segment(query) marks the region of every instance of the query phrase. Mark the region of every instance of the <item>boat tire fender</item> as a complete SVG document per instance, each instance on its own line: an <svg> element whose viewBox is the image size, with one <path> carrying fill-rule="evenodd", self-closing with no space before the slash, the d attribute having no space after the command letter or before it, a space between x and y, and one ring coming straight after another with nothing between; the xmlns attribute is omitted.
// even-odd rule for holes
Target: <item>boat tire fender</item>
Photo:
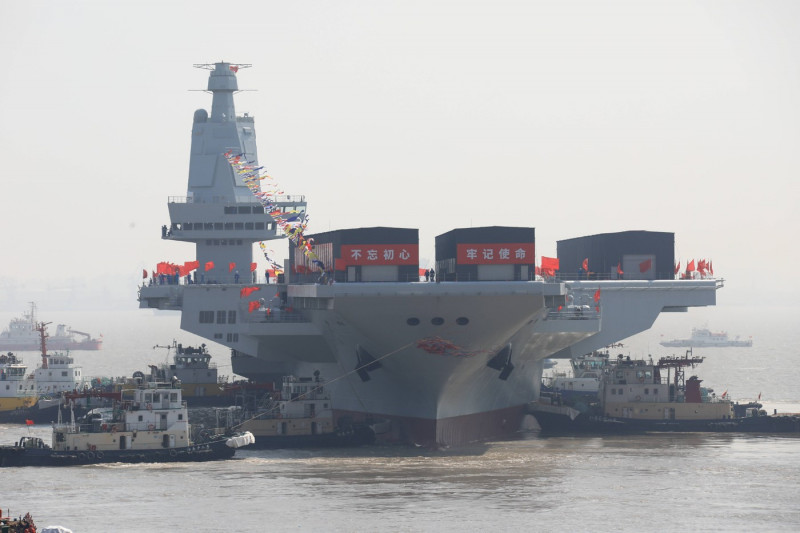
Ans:
<svg viewBox="0 0 800 533"><path fill-rule="evenodd" d="M102 451L97 451L95 454L98 459L102 459L104 455Z"/></svg>
<svg viewBox="0 0 800 533"><path fill-rule="evenodd" d="M170 457L176 457L177 455L177 453L175 449L170 449L169 452Z"/></svg>

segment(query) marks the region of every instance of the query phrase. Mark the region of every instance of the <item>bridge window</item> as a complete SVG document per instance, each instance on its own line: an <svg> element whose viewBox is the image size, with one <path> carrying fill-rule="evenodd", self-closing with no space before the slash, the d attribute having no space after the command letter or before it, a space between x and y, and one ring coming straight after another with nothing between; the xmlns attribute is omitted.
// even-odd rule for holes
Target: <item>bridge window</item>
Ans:
<svg viewBox="0 0 800 533"><path fill-rule="evenodd" d="M199 314L199 323L213 323L214 319L214 312L212 311L200 311Z"/></svg>

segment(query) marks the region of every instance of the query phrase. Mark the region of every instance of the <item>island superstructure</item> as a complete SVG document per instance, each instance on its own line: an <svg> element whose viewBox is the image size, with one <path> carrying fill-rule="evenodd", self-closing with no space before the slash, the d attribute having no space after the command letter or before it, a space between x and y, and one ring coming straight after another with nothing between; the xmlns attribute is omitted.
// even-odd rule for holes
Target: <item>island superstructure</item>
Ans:
<svg viewBox="0 0 800 533"><path fill-rule="evenodd" d="M661 311L684 311L693 306L715 305L718 280L628 279L542 279L535 276L535 237L533 228L504 227L459 228L437 237L435 282L420 281L418 229L374 227L337 230L313 235L313 253L321 261L311 262L291 241L284 275L272 282L250 272L255 242L282 237L275 219L267 213L229 164L225 154L239 154L258 167L253 117L235 115L233 100L238 70L247 66L222 62L201 67L211 69L208 88L213 95L211 114L199 109L194 116L187 197L169 198L170 225L162 231L162 238L195 243L199 275L174 283L143 286L138 294L141 308L182 310L181 328L231 348L235 373L279 383L284 375L312 375L316 370L329 377L328 389L335 400L336 416L361 421L389 421L387 438L428 446L447 446L508 436L520 430L527 405L538 397L544 359L590 352L649 328ZM283 196L274 201L284 211L306 212L304 196ZM658 251L649 261L671 264L671 256ZM243 287L255 291L244 297Z"/></svg>

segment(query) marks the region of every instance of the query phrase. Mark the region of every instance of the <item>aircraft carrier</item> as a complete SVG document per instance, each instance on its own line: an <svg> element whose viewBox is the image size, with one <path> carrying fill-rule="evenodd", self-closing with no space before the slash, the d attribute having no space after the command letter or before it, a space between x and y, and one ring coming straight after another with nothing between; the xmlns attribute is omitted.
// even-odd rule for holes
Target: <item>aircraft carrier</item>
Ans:
<svg viewBox="0 0 800 533"><path fill-rule="evenodd" d="M349 228L306 236L307 251L286 239L290 254L281 276L266 278L254 264L254 244L286 237L286 214L303 219L306 209L305 196L275 194L265 204L263 192L230 164L230 153L241 157L252 168L259 168L253 116L236 114L233 96L238 89L237 76L250 65L223 62L195 66L209 70L208 90L212 95L211 112L196 110L193 120L187 195L168 197L170 224L162 228L161 239L194 243L195 253L174 276L158 276L139 290L140 308L181 310L181 328L231 348L234 373L253 379L280 382L282 375L311 376L317 370L327 378L336 417L381 425L383 439L433 447L444 447L511 437L526 424L526 406L538 397L544 358L564 358L593 351L650 328L660 312L683 312L694 306L715 305L719 280L674 280L670 234L643 232L587 237L564 243L562 263L586 254L595 265L605 261L591 244L622 246L613 263L637 274L618 278L607 264L596 272L566 272L544 279L535 273L535 228L497 227L457 228L436 238L436 271L432 280L423 281L418 266L418 230L406 228Z"/></svg>

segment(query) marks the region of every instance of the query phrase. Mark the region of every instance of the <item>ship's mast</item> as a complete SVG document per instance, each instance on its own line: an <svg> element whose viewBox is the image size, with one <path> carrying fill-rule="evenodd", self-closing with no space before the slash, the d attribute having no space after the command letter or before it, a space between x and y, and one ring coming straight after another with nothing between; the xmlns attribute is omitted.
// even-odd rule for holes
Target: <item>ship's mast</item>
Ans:
<svg viewBox="0 0 800 533"><path fill-rule="evenodd" d="M42 369L47 369L48 367L47 359L46 338L49 336L46 332L46 326L52 322L45 323L41 322L36 324L36 329L40 335L40 346L42 357Z"/></svg>
<svg viewBox="0 0 800 533"><path fill-rule="evenodd" d="M194 67L212 71L209 77L207 90L213 94L211 115L209 120L212 122L224 122L230 120L235 120L235 110L233 98L233 94L238 91L238 85L236 75L239 69L248 68L252 66L251 64L241 64L222 62L212 64L195 64Z"/></svg>

